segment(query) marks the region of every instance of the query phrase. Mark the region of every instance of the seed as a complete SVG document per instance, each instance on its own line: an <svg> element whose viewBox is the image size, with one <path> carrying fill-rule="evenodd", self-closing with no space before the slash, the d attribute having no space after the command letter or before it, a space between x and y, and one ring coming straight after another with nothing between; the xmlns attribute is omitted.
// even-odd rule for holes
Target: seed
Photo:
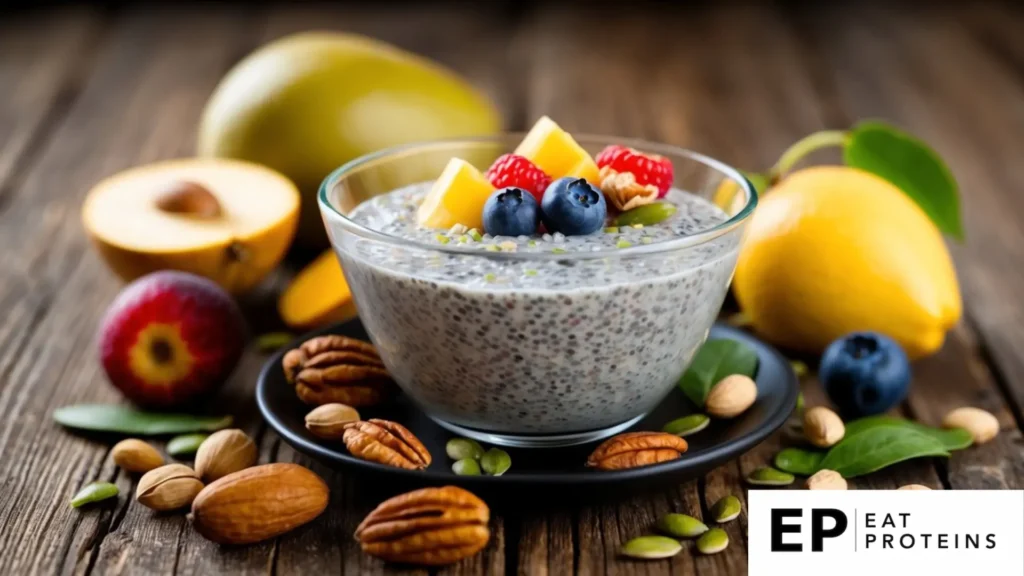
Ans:
<svg viewBox="0 0 1024 576"><path fill-rule="evenodd" d="M457 475L476 476L481 474L481 468L477 460L470 458L464 458L453 463L452 468L453 472Z"/></svg>
<svg viewBox="0 0 1024 576"><path fill-rule="evenodd" d="M705 410L712 416L718 418L734 418L752 406L756 400L757 394L756 383L748 376L741 374L732 374L724 378L712 387L705 401Z"/></svg>
<svg viewBox="0 0 1024 576"><path fill-rule="evenodd" d="M447 236L442 234L437 234L435 238L439 243L444 244L448 244L450 240L451 239Z"/></svg>
<svg viewBox="0 0 1024 576"><path fill-rule="evenodd" d="M526 269L523 273L527 276L536 276L538 273L538 271L534 269Z"/></svg>
<svg viewBox="0 0 1024 576"><path fill-rule="evenodd" d="M500 476L509 470L511 463L511 459L508 453L503 450L496 448L492 448L483 454L480 462L481 466L485 473L492 476Z"/></svg>
<svg viewBox="0 0 1024 576"><path fill-rule="evenodd" d="M741 503L738 498L732 495L728 495L718 500L710 510L715 522L720 523L726 523L738 517L741 511Z"/></svg>
<svg viewBox="0 0 1024 576"><path fill-rule="evenodd" d="M710 423L710 418L703 414L693 414L673 420L663 427L663 432L676 435L683 437L694 434L706 428Z"/></svg>
<svg viewBox="0 0 1024 576"><path fill-rule="evenodd" d="M679 553L682 549L682 545L675 539L663 536L650 535L635 538L625 543L620 550L621 554L632 558L643 559L658 559L671 557Z"/></svg>
<svg viewBox="0 0 1024 576"><path fill-rule="evenodd" d="M675 213L677 209L674 204L667 202L656 202L654 203L637 207L627 211L619 215L613 223L618 226L624 226L636 224L653 225L661 222L667 219Z"/></svg>
<svg viewBox="0 0 1024 576"><path fill-rule="evenodd" d="M163 465L164 460L156 448L142 440L131 438L120 441L111 448L112 459L117 466L129 472L144 473Z"/></svg>
<svg viewBox="0 0 1024 576"><path fill-rule="evenodd" d="M467 235L463 234L463 235L458 236L457 240L459 244L464 244L469 242L471 238Z"/></svg>
<svg viewBox="0 0 1024 576"><path fill-rule="evenodd" d="M556 247L551 250L552 253L560 254L566 252L566 250L562 248L558 248Z"/></svg>
<svg viewBox="0 0 1024 576"><path fill-rule="evenodd" d="M484 451L481 445L474 440L463 438L453 438L446 443L446 452L449 458L454 460L471 459L478 460L483 456Z"/></svg>
<svg viewBox="0 0 1024 576"><path fill-rule="evenodd" d="M763 467L757 469L750 474L746 478L747 483L752 485L775 486L783 486L792 484L796 478L793 475L770 467Z"/></svg>
<svg viewBox="0 0 1024 576"><path fill-rule="evenodd" d="M838 472L831 470L824 469L817 472L806 480L806 486L808 490L846 490L848 486L847 482Z"/></svg>
<svg viewBox="0 0 1024 576"><path fill-rule="evenodd" d="M806 439L815 446L822 448L826 448L836 445L845 435L845 426L841 418L834 411L822 406L809 409L803 416L803 428Z"/></svg>
<svg viewBox="0 0 1024 576"><path fill-rule="evenodd" d="M984 410L972 407L962 407L951 411L943 419L942 424L944 428L962 428L967 430L973 438L975 444L982 444L991 440L998 434L1000 426L995 416Z"/></svg>
<svg viewBox="0 0 1024 576"><path fill-rule="evenodd" d="M491 283L496 282L497 278L498 277L494 274L492 273L488 273L484 275L484 278L486 282Z"/></svg>
<svg viewBox="0 0 1024 576"><path fill-rule="evenodd" d="M604 232L607 233L612 234L617 233L619 232L619 228L615 226L612 226L604 228Z"/></svg>
<svg viewBox="0 0 1024 576"><path fill-rule="evenodd" d="M169 441L166 447L168 454L176 457L187 456L195 454L202 442L208 438L208 434L197 433L193 434L187 434L176 436Z"/></svg>
<svg viewBox="0 0 1024 576"><path fill-rule="evenodd" d="M259 352L264 354L272 352L288 344L295 337L287 332L271 332L259 336L256 340L256 345Z"/></svg>
<svg viewBox="0 0 1024 576"><path fill-rule="evenodd" d="M474 229L470 229L468 233L469 237L478 242L482 240L482 236L478 229L472 228Z"/></svg>
<svg viewBox="0 0 1024 576"><path fill-rule="evenodd" d="M662 517L657 523L657 527L660 531L677 538L694 538L702 534L708 530L707 526L699 520L691 516L677 513L671 513Z"/></svg>
<svg viewBox="0 0 1024 576"><path fill-rule="evenodd" d="M97 502L115 497L119 494L119 490L116 485L108 482L92 482L81 489L71 500L71 507L78 508L87 504Z"/></svg>
<svg viewBox="0 0 1024 576"><path fill-rule="evenodd" d="M932 490L928 487L920 484L910 484L899 487L898 490Z"/></svg>
<svg viewBox="0 0 1024 576"><path fill-rule="evenodd" d="M628 241L623 239L624 240L621 240L617 241L616 246L618 248L627 248L633 245Z"/></svg>
<svg viewBox="0 0 1024 576"><path fill-rule="evenodd" d="M729 538L727 533L721 528L712 528L699 537L696 544L698 550L703 554L708 555L718 553L726 549L729 543Z"/></svg>

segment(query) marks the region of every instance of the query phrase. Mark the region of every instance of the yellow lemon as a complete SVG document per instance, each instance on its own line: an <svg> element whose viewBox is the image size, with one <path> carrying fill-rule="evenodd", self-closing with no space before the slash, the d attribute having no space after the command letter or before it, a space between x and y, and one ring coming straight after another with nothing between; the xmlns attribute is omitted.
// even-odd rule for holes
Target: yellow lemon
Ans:
<svg viewBox="0 0 1024 576"><path fill-rule="evenodd" d="M822 166L801 170L786 177L763 197L747 229L734 278L734 293L757 333L782 346L809 352L820 352L834 339L856 330L872 330L886 334L901 344L911 358L927 355L941 347L945 334L961 317L961 297L952 261L938 229L912 200L887 181L867 172L843 166Z"/></svg>

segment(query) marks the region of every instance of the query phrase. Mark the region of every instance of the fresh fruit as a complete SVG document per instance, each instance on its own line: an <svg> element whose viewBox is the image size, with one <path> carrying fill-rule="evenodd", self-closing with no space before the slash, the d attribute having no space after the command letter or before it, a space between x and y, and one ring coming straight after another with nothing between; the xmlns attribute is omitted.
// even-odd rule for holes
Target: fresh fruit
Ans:
<svg viewBox="0 0 1024 576"><path fill-rule="evenodd" d="M539 204L547 187L553 179L545 173L530 161L524 157L513 154L504 154L497 159L487 171L485 175L488 181L496 188L516 187L529 191Z"/></svg>
<svg viewBox="0 0 1024 576"><path fill-rule="evenodd" d="M297 227L300 197L295 185L282 175L267 168L246 162L221 159L182 159L133 168L101 181L89 192L82 210L83 223L108 266L126 282L159 270L181 270L209 278L233 294L242 293L254 287L280 262L289 247Z"/></svg>
<svg viewBox="0 0 1024 576"><path fill-rule="evenodd" d="M508 236L531 235L537 232L540 219L540 208L536 199L529 191L513 187L509 187L497 191L490 196L484 206L483 213L483 224L485 232L494 236Z"/></svg>
<svg viewBox="0 0 1024 576"><path fill-rule="evenodd" d="M237 363L244 345L244 326L240 311L230 296L210 280L184 272L166 271L144 276L125 287L106 311L99 330L99 349L101 363L111 383L133 402L146 406L166 407L184 404L221 386Z"/></svg>
<svg viewBox="0 0 1024 576"><path fill-rule="evenodd" d="M854 331L876 331L895 339L912 359L934 352L942 345L946 331L961 318L960 293L953 265L938 228L910 198L887 181L863 171L843 166L820 166L793 172L764 195L746 230L734 278L734 293L756 332L779 345L800 351L819 352L835 339Z"/></svg>
<svg viewBox="0 0 1024 576"><path fill-rule="evenodd" d="M527 158L544 172L553 178L573 177L585 179L596 186L600 183L598 166L587 152L565 131L546 115L538 120L524 139L515 150L514 154Z"/></svg>
<svg viewBox="0 0 1024 576"><path fill-rule="evenodd" d="M330 249L324 252L299 272L284 291L278 301L278 311L282 319L289 327L299 330L307 330L321 326L348 321L357 316L357 311L349 288L336 255Z"/></svg>
<svg viewBox="0 0 1024 576"><path fill-rule="evenodd" d="M430 228L447 229L460 223L468 228L483 228L483 207L495 189L485 177L471 164L459 158L452 158L434 184L417 211L417 221L419 225Z"/></svg>
<svg viewBox="0 0 1024 576"><path fill-rule="evenodd" d="M607 214L606 202L602 192L582 178L565 177L553 181L546 191L541 203L541 217L548 231L561 233L567 235L587 235L603 228Z"/></svg>
<svg viewBox="0 0 1024 576"><path fill-rule="evenodd" d="M631 148L619 145L610 145L600 152L594 159L599 169L608 168L615 173L627 172L633 174L637 183L643 186L652 185L658 189L658 198L664 197L672 185L674 177L673 165L669 159L659 155L644 153Z"/></svg>
<svg viewBox="0 0 1024 576"><path fill-rule="evenodd" d="M500 130L500 115L488 99L451 71L431 61L382 42L347 34L316 32L288 36L260 48L239 62L222 80L203 111L197 147L200 155L245 159L267 165L284 173L298 185L303 197L298 241L303 245L327 247L326 236L317 205L316 194L322 179L337 167L361 155L398 144L463 136L494 134Z"/></svg>
<svg viewBox="0 0 1024 576"><path fill-rule="evenodd" d="M819 378L825 391L844 417L848 419L884 413L899 404L907 395L911 377L911 372L907 356L895 341L881 334L868 332L858 332L844 336L829 345L822 357L819 368Z"/></svg>

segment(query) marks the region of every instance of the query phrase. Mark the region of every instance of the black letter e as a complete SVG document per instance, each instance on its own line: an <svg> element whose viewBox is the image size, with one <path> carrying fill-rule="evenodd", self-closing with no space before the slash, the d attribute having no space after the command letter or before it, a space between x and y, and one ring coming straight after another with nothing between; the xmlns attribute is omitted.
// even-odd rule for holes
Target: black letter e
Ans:
<svg viewBox="0 0 1024 576"><path fill-rule="evenodd" d="M802 545L799 543L784 543L782 539L784 533L800 533L801 529L800 525L788 524L783 523L783 518L798 518L802 517L802 509L772 509L771 522L771 552L802 552Z"/></svg>

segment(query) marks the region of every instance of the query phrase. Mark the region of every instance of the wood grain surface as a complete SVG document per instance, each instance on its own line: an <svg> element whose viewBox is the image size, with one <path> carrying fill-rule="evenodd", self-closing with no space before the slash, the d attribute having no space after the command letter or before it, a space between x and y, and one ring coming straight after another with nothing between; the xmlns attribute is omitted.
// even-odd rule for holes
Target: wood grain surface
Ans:
<svg viewBox="0 0 1024 576"><path fill-rule="evenodd" d="M718 498L731 493L745 499L742 476L769 461L782 443L778 436L695 482L620 502L494 517L491 542L481 555L439 571L390 566L362 554L351 535L357 523L377 502L366 486L297 454L264 426L251 395L264 356L251 348L223 394L260 446L260 461L294 461L309 466L329 482L332 503L318 520L267 543L223 548L200 537L182 514L154 514L128 498L137 480L112 466L108 443L66 433L49 420L53 408L82 401L119 401L98 366L93 337L101 314L121 286L90 249L78 217L82 198L93 182L129 166L193 153L197 118L213 87L234 62L265 41L305 29L336 29L368 34L439 60L468 77L498 103L510 129L526 129L540 114L552 115L568 130L641 137L687 146L747 169L764 169L794 140L817 129L846 127L860 118L885 117L929 141L947 158L962 187L967 242L951 246L963 286L966 315L940 353L916 364L912 394L898 412L935 425L952 406L975 404L996 413L1004 430L995 441L942 460L917 460L851 482L855 489L891 488L913 482L937 488L1024 488L1024 443L1020 430L1024 397L1024 175L1019 166L1024 144L1024 11L1010 3L923 6L849 2L770 6L725 4L715 8L581 8L498 1L486 13L458 6L289 5L249 8L224 4L105 9L77 7L0 15L0 414L0 571L5 574L603 574L741 574L746 572L746 514L726 525L732 544L723 554L702 557L689 545L671 560L645 563L624 560L616 552L623 541L646 532L660 515L672 511L703 517ZM286 268L242 302L256 334L277 327L273 300L290 273ZM74 511L67 501L91 480L113 480L123 491L116 504ZM813 375L802 382L809 405L824 401Z"/></svg>

